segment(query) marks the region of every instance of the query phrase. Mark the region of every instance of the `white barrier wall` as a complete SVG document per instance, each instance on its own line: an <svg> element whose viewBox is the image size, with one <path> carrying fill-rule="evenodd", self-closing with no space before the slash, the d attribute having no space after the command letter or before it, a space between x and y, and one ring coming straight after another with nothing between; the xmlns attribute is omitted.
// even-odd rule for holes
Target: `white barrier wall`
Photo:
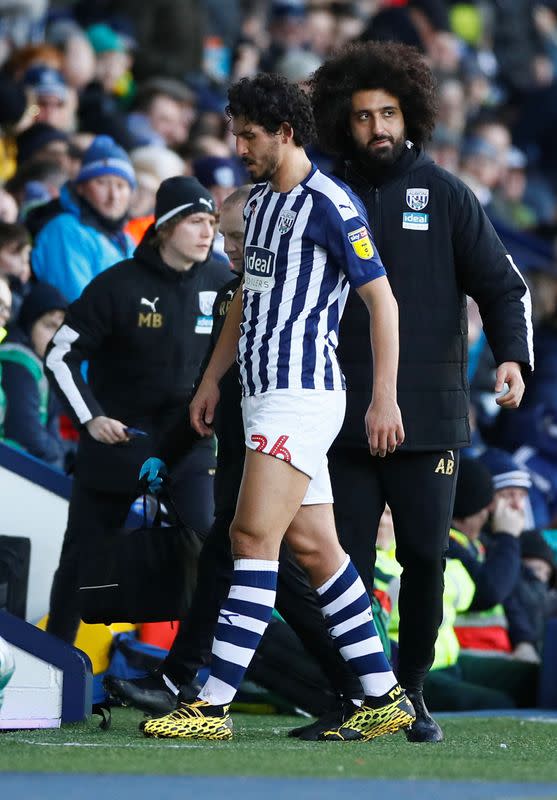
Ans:
<svg viewBox="0 0 557 800"><path fill-rule="evenodd" d="M61 725L63 675L62 670L30 653L12 645L15 658L15 671L4 692L4 702L0 712L0 730L9 729L57 728Z"/></svg>
<svg viewBox="0 0 557 800"><path fill-rule="evenodd" d="M67 518L68 500L59 493L37 482L37 474L32 475L36 480L22 476L23 468L16 471L5 465L6 459L0 459L0 534L8 536L23 536L31 539L31 556L27 603L27 620L34 623L48 612L49 598L53 575L57 567ZM70 480L61 475L59 479L69 486ZM23 461L21 455L17 463ZM4 452L9 448L1 447Z"/></svg>

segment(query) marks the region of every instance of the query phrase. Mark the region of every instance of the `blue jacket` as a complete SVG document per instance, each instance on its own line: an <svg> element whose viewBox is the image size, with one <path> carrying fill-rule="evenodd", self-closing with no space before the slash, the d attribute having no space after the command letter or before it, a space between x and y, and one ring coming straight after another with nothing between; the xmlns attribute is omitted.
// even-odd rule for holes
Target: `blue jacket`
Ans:
<svg viewBox="0 0 557 800"><path fill-rule="evenodd" d="M79 201L78 197L71 190L69 184L65 184L59 198L62 212L49 221L40 231L36 238L31 258L33 271L38 280L45 281L56 287L71 302L78 298L93 278L115 263L131 256L136 246L129 236L122 231L111 234L100 229L100 225Z"/></svg>

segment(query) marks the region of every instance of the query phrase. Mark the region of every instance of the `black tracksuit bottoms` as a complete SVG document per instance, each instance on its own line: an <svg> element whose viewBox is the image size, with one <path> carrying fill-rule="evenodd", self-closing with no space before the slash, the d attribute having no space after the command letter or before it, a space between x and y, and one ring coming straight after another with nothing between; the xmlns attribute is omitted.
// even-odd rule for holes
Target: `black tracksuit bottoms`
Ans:
<svg viewBox="0 0 557 800"><path fill-rule="evenodd" d="M379 521L386 503L391 507L396 541L396 557L402 568L399 602L400 617L398 679L404 688L411 691L421 688L434 658L434 646L443 614L444 567L453 508L459 459L459 451L415 452L396 451L383 458L371 456L367 449L333 446L328 457L334 500L335 519L341 544L348 553L361 576L368 593L372 593L376 538Z"/></svg>
<svg viewBox="0 0 557 800"><path fill-rule="evenodd" d="M88 486L76 477L73 482L69 507L68 520L58 567L54 577L51 590L49 615L47 631L71 644L75 641L80 621L80 616L78 595L80 555L83 543L94 541L99 532L122 527L126 520L131 505L139 493L101 491ZM214 449L203 445L192 448L173 470L172 495L183 522L205 537L214 519L213 476L215 465Z"/></svg>

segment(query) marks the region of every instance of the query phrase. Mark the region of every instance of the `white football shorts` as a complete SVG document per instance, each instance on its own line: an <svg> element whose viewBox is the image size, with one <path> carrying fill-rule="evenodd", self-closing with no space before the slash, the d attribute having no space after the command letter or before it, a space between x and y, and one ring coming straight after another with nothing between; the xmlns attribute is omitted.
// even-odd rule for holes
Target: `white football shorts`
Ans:
<svg viewBox="0 0 557 800"><path fill-rule="evenodd" d="M328 468L327 452L341 429L345 414L346 400L344 391L296 389L278 389L242 399L242 408L246 447L284 460L311 478L302 506L333 502L332 492Z"/></svg>

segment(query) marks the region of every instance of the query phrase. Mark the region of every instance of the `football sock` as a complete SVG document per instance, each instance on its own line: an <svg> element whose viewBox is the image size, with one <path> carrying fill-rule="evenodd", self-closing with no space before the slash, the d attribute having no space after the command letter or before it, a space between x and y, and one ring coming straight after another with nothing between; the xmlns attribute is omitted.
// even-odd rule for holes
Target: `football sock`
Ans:
<svg viewBox="0 0 557 800"><path fill-rule="evenodd" d="M255 559L237 559L234 563L234 575L229 595L221 609L215 631L212 649L212 656L209 678L199 694L199 699L204 700L212 705L227 705L232 701L262 636L271 618L275 600L278 569L278 561L271 561Z"/></svg>
<svg viewBox="0 0 557 800"><path fill-rule="evenodd" d="M324 584L316 590L323 615L330 633L342 656L350 665L359 678L366 696L379 698L385 695L397 685L397 680L385 655L381 641L377 633L368 596L360 576L348 556L345 561L336 573Z"/></svg>

